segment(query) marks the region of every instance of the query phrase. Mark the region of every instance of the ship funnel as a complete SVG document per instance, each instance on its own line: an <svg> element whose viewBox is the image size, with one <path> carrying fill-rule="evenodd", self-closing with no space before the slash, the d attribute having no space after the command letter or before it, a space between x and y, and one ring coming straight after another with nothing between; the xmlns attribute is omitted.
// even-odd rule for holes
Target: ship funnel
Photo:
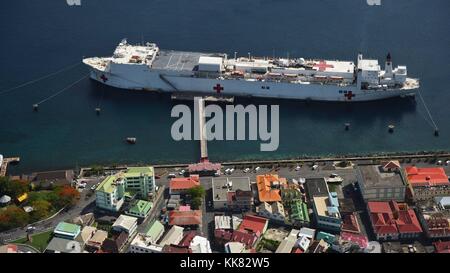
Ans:
<svg viewBox="0 0 450 273"><path fill-rule="evenodd" d="M393 71L391 55L389 52L386 58L385 69L385 77L390 78L393 76L392 71Z"/></svg>

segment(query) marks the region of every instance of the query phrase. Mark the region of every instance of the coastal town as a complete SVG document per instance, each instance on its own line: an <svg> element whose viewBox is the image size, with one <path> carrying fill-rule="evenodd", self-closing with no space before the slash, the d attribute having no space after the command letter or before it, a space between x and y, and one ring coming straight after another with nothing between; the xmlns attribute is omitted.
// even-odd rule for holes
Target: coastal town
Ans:
<svg viewBox="0 0 450 273"><path fill-rule="evenodd" d="M212 163L207 160L191 165L93 167L76 170L62 170L32 173L28 175L10 176L5 171L5 176L0 178L0 253L275 253L450 253L450 156L446 154L425 154L412 156L405 156L304 160L228 163Z"/></svg>

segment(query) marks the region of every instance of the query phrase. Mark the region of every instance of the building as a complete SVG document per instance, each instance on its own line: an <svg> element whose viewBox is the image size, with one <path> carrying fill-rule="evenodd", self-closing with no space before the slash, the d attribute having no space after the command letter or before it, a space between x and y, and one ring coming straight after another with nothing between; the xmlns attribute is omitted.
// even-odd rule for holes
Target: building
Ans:
<svg viewBox="0 0 450 273"><path fill-rule="evenodd" d="M181 241L183 238L183 232L184 228L179 226L174 225L167 233L163 238L159 244L160 246L173 245L178 245Z"/></svg>
<svg viewBox="0 0 450 273"><path fill-rule="evenodd" d="M427 201L422 201L417 203L418 213L418 217L425 233L427 237L433 239L437 239L450 238L450 208L447 202L449 197L437 197Z"/></svg>
<svg viewBox="0 0 450 273"><path fill-rule="evenodd" d="M119 211L124 202L125 198L133 199L136 195L142 199L147 199L153 196L155 189L155 180L153 167L132 167L114 175L106 177L96 189L96 206L101 209L115 212Z"/></svg>
<svg viewBox="0 0 450 273"><path fill-rule="evenodd" d="M162 249L162 253L168 253L183 254L187 254L192 253L191 249L187 247L184 247L176 245L165 245Z"/></svg>
<svg viewBox="0 0 450 273"><path fill-rule="evenodd" d="M373 230L376 236L377 240L389 240L408 239L417 238L422 233L422 229L413 209L408 208L407 204L401 204L394 201L388 202L367 202L368 210Z"/></svg>
<svg viewBox="0 0 450 273"><path fill-rule="evenodd" d="M435 252L438 253L450 253L450 241L436 241L438 242L434 242L433 245L435 248Z"/></svg>
<svg viewBox="0 0 450 273"><path fill-rule="evenodd" d="M310 224L310 219L307 204L300 200L297 200L292 203L291 204L289 217L291 222L293 226L298 227L309 226Z"/></svg>
<svg viewBox="0 0 450 273"><path fill-rule="evenodd" d="M250 184L250 179L247 177L235 177L231 178L225 177L217 177L212 179L212 191L213 205L214 209L219 210L227 209L234 210L242 210L246 211L251 209L253 204L253 195Z"/></svg>
<svg viewBox="0 0 450 273"><path fill-rule="evenodd" d="M327 230L338 232L340 232L341 228L342 221L341 216L339 209L339 203L336 192L331 192L326 196L319 196L313 197L313 208L316 221L318 227Z"/></svg>
<svg viewBox="0 0 450 273"><path fill-rule="evenodd" d="M282 178L275 174L267 174L263 175L258 175L256 178L256 183L258 191L258 197L260 202L278 202L282 201L281 194L281 189L286 188L287 184L286 178Z"/></svg>
<svg viewBox="0 0 450 273"><path fill-rule="evenodd" d="M104 242L108 237L108 232L105 232L107 231L97 229L95 232L87 242L86 241L85 248L86 250L91 252L95 252L101 249L102 246Z"/></svg>
<svg viewBox="0 0 450 273"><path fill-rule="evenodd" d="M328 192L329 193L327 184L324 178L309 178L305 180L305 188L308 200L311 204L313 201L313 197L328 196Z"/></svg>
<svg viewBox="0 0 450 273"><path fill-rule="evenodd" d="M293 249L297 242L297 238L299 231L300 230L297 230L293 229L287 237L283 239L277 248L275 252L276 253L291 253L292 249Z"/></svg>
<svg viewBox="0 0 450 273"><path fill-rule="evenodd" d="M64 238L54 237L49 243L46 248L44 252L47 253L81 253L83 252L83 248L81 244L77 241Z"/></svg>
<svg viewBox="0 0 450 273"><path fill-rule="evenodd" d="M133 253L161 253L162 251L162 246L158 245L157 244L153 242L151 238L146 236L143 234L138 234L133 240L130 245L128 252Z"/></svg>
<svg viewBox="0 0 450 273"><path fill-rule="evenodd" d="M265 218L252 215L245 215L242 222L239 227L238 230L243 231L247 231L258 235L259 236L263 234L267 229L269 220Z"/></svg>
<svg viewBox="0 0 450 273"><path fill-rule="evenodd" d="M196 227L202 224L202 211L200 210L178 211L174 210L169 212L169 225L186 226Z"/></svg>
<svg viewBox="0 0 450 273"><path fill-rule="evenodd" d="M240 224L241 224L242 220L236 216L217 215L214 217L215 223L215 229L232 230L233 230L237 229Z"/></svg>
<svg viewBox="0 0 450 273"><path fill-rule="evenodd" d="M362 253L367 247L368 249L369 242L367 237L363 235L359 234L350 233L346 232L342 232L338 237L331 245L333 250L334 250L341 253L356 252Z"/></svg>
<svg viewBox="0 0 450 273"><path fill-rule="evenodd" d="M65 222L60 222L56 227L53 232L56 237L62 238L70 240L74 240L80 233L82 228L78 225L73 224Z"/></svg>
<svg viewBox="0 0 450 273"><path fill-rule="evenodd" d="M155 243L161 238L164 233L165 229L163 225L160 221L155 220L149 225L145 232L145 236L149 239L151 243Z"/></svg>
<svg viewBox="0 0 450 273"><path fill-rule="evenodd" d="M205 159L201 161L201 162L188 165L188 173L191 174L198 174L201 176L211 176L220 171L221 167L221 163L213 163L206 159Z"/></svg>
<svg viewBox="0 0 450 273"><path fill-rule="evenodd" d="M225 247L225 253L242 253L245 251L246 247L246 245L242 243L238 242L228 242L227 244L226 242L224 249Z"/></svg>
<svg viewBox="0 0 450 273"><path fill-rule="evenodd" d="M153 204L152 202L141 200L134 200L131 205L129 209L125 212L126 215L133 216L139 218L143 218L145 219L149 214L152 208Z"/></svg>
<svg viewBox="0 0 450 273"><path fill-rule="evenodd" d="M314 229L303 227L302 229L301 227L299 234L298 232L298 237L304 237L308 238L312 240L314 240L315 236L316 230Z"/></svg>
<svg viewBox="0 0 450 273"><path fill-rule="evenodd" d="M129 237L133 235L135 232L137 228L137 219L138 218L125 215L120 215L117 219L112 226L112 229L117 232L125 232Z"/></svg>
<svg viewBox="0 0 450 273"><path fill-rule="evenodd" d="M280 202L273 202L271 205L267 202L263 202L260 206L257 207L257 214L268 219L284 223L286 220L286 216L283 204Z"/></svg>
<svg viewBox="0 0 450 273"><path fill-rule="evenodd" d="M405 201L405 195L407 186L401 170L398 161L390 161L383 165L360 165L357 170L357 178L359 187L364 200L366 201L388 201L393 200L403 202Z"/></svg>
<svg viewBox="0 0 450 273"><path fill-rule="evenodd" d="M450 196L450 181L443 168L418 168L414 166L410 166L405 168L408 183L414 200L419 201L441 196Z"/></svg>
<svg viewBox="0 0 450 273"><path fill-rule="evenodd" d="M9 253L20 253L17 245L13 244L7 244L5 245L0 245L0 254Z"/></svg>
<svg viewBox="0 0 450 273"><path fill-rule="evenodd" d="M123 231L118 234L119 235L115 234L112 238L108 238L104 240L101 250L104 252L109 253L119 253L123 251L125 247L129 237L129 234Z"/></svg>
<svg viewBox="0 0 450 273"><path fill-rule="evenodd" d="M342 222L341 231L346 232L348 232L358 234L361 232L360 225L359 225L356 212L345 212L347 213L342 213Z"/></svg>
<svg viewBox="0 0 450 273"><path fill-rule="evenodd" d="M251 232L244 230L236 230L231 233L231 236L230 241L234 242L238 242L244 244L247 249L253 248L256 244L256 243L261 236L260 234Z"/></svg>
<svg viewBox="0 0 450 273"><path fill-rule="evenodd" d="M200 186L200 180L199 175L190 175L189 177L177 178L173 178L170 180L169 191L170 194L186 194L188 190L195 187Z"/></svg>
<svg viewBox="0 0 450 273"><path fill-rule="evenodd" d="M189 248L192 250L192 253L212 253L209 240L207 238L200 236L196 236L191 240Z"/></svg>
<svg viewBox="0 0 450 273"><path fill-rule="evenodd" d="M43 189L49 189L55 186L71 185L74 180L74 170L56 170L58 171L37 172L32 174L30 178L32 186L36 188Z"/></svg>
<svg viewBox="0 0 450 273"><path fill-rule="evenodd" d="M77 241L83 246L85 246L85 245L88 241L95 233L97 229L97 228L90 226L86 226L82 228L80 234L74 239Z"/></svg>

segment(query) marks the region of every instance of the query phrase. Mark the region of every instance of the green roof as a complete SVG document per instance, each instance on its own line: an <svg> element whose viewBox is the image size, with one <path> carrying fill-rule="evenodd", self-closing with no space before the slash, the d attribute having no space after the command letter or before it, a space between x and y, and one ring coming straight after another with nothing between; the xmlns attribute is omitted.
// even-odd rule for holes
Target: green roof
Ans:
<svg viewBox="0 0 450 273"><path fill-rule="evenodd" d="M148 166L146 167L130 167L124 172L124 176L126 177L135 176L140 176L141 174L151 176L153 175L154 171L153 167Z"/></svg>
<svg viewBox="0 0 450 273"><path fill-rule="evenodd" d="M113 185L113 182L117 180L118 177L116 176L107 176L96 189L97 191L101 191L109 193L111 193L114 191L115 187L115 185Z"/></svg>
<svg viewBox="0 0 450 273"><path fill-rule="evenodd" d="M152 202L150 202L142 200L137 200L129 210L129 212L140 215L143 214L145 215L146 214L149 212L153 205Z"/></svg>
<svg viewBox="0 0 450 273"><path fill-rule="evenodd" d="M322 239L328 243L331 244L335 241L335 236L332 234L321 231L317 234L316 239L316 240L320 241Z"/></svg>
<svg viewBox="0 0 450 273"><path fill-rule="evenodd" d="M307 222L311 222L310 221L308 210L306 203L303 202L299 200L297 201L295 201L291 206L291 219Z"/></svg>
<svg viewBox="0 0 450 273"><path fill-rule="evenodd" d="M60 222L56 227L54 231L55 232L59 232L66 233L75 234L79 233L80 229L81 229L80 226L73 224L65 222Z"/></svg>
<svg viewBox="0 0 450 273"><path fill-rule="evenodd" d="M164 230L164 225L159 221L155 220L151 225L149 225L145 233L147 237L148 236L153 238L153 239L157 238L159 234L161 234Z"/></svg>

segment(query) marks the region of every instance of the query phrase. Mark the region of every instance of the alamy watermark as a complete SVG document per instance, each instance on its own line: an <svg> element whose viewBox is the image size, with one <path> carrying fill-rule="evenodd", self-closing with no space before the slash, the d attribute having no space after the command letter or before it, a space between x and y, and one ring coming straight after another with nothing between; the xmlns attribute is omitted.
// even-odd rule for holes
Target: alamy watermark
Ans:
<svg viewBox="0 0 450 273"><path fill-rule="evenodd" d="M371 6L380 6L381 4L381 0L366 0L367 4Z"/></svg>
<svg viewBox="0 0 450 273"><path fill-rule="evenodd" d="M175 141L188 140L244 140L261 141L260 148L261 151L274 151L278 149L279 143L279 105L259 105L258 107L252 104L246 106L240 105L225 105L225 114L221 106L214 104L210 104L204 107L204 101L196 97L194 103L193 130L192 127L192 117L191 108L183 104L176 105L172 108L171 117L179 118L172 124L171 131L171 136ZM248 127L248 139L246 139L247 133L246 127ZM245 125L248 116L248 126ZM270 119L270 129L269 126L269 117ZM270 115L268 113L270 107Z"/></svg>
<svg viewBox="0 0 450 273"><path fill-rule="evenodd" d="M70 6L81 6L81 0L66 0L66 3Z"/></svg>

